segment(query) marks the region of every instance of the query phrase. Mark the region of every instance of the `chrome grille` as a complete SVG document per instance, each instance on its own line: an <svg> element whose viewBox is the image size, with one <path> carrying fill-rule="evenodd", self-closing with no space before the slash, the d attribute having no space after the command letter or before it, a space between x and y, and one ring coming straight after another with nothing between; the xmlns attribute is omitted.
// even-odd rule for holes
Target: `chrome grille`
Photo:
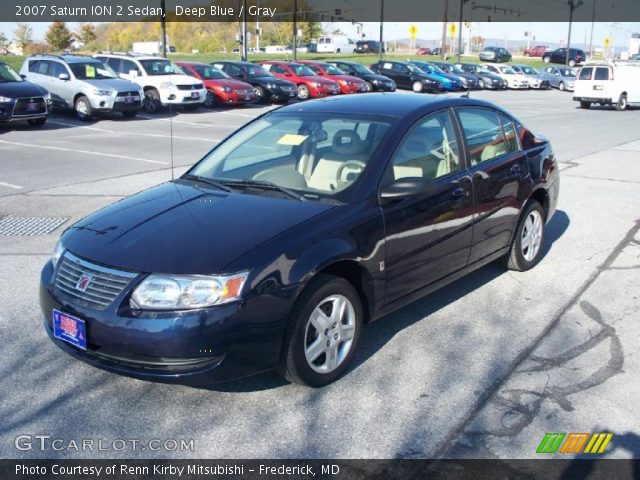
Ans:
<svg viewBox="0 0 640 480"><path fill-rule="evenodd" d="M131 281L136 275L135 273L112 269L94 264L81 259L68 252L66 252L60 261L53 284L53 293L61 298L65 299L76 305L82 306L98 310L105 310ZM84 292L76 288L83 274L92 276Z"/></svg>

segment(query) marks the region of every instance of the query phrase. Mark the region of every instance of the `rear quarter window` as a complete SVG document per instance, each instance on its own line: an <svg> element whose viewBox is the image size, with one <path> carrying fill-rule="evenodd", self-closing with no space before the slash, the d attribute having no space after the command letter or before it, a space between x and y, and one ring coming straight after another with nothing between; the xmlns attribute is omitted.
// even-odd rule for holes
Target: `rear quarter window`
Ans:
<svg viewBox="0 0 640 480"><path fill-rule="evenodd" d="M605 67L597 67L595 71L594 80L609 80L609 69Z"/></svg>
<svg viewBox="0 0 640 480"><path fill-rule="evenodd" d="M589 67L585 67L580 70L580 71L578 79L581 80L590 80L592 75L593 69L594 68Z"/></svg>

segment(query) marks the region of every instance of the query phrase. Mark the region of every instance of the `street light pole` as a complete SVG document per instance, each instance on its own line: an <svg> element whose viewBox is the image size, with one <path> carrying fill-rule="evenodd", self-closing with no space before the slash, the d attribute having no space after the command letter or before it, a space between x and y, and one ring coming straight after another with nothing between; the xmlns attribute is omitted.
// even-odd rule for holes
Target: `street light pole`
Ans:
<svg viewBox="0 0 640 480"><path fill-rule="evenodd" d="M297 14L298 4L297 0L294 0L293 23L293 58L294 62L297 61L297 45L298 41L297 28Z"/></svg>
<svg viewBox="0 0 640 480"><path fill-rule="evenodd" d="M162 17L161 18L161 29L162 39L161 43L162 47L162 55L165 59L166 58L167 46L166 37L167 39L166 30L166 22L165 18L166 14L165 5L165 0L161 0L161 9L163 13Z"/></svg>
<svg viewBox="0 0 640 480"><path fill-rule="evenodd" d="M596 6L596 0L593 0L592 12L591 27L590 35L589 50L589 57L593 56L593 35L595 18Z"/></svg>
<svg viewBox="0 0 640 480"><path fill-rule="evenodd" d="M380 12L379 38L379 61L382 61L383 55L383 47L384 43L383 34L384 10L384 0L379 0L381 1Z"/></svg>
<svg viewBox="0 0 640 480"><path fill-rule="evenodd" d="M574 4L574 0L568 0L568 3L570 11L569 22L569 26L567 42L567 48L566 52L565 65L569 66L570 57L571 35L572 27L573 11L579 7L583 4L583 0L578 0Z"/></svg>
<svg viewBox="0 0 640 480"><path fill-rule="evenodd" d="M243 10L242 33L242 61L248 61L248 48L247 41L248 43L247 32L247 15L246 0L243 0Z"/></svg>
<svg viewBox="0 0 640 480"><path fill-rule="evenodd" d="M441 55L443 59L446 58L446 39L447 35L448 7L448 0L444 0L443 22L441 42Z"/></svg>
<svg viewBox="0 0 640 480"><path fill-rule="evenodd" d="M458 51L457 60L459 64L461 61L462 39L462 34L463 12L463 8L464 4L469 0L460 0L460 15L459 22L458 43Z"/></svg>

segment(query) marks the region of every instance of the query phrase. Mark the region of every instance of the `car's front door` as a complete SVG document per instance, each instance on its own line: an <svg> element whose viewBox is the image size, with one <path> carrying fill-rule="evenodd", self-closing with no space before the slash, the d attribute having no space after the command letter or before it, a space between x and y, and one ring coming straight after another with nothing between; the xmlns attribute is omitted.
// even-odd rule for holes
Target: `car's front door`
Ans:
<svg viewBox="0 0 640 480"><path fill-rule="evenodd" d="M526 156L519 144L514 121L505 115L490 108L470 107L460 107L455 110L464 136L467 165L473 181L476 215L474 220L473 241L469 263L474 262L510 245L523 203L529 195L529 171Z"/></svg>
<svg viewBox="0 0 640 480"><path fill-rule="evenodd" d="M470 252L472 236L473 202L471 178L465 168L462 159L462 152L452 112L447 109L429 115L418 121L402 139L383 178L382 188L396 181L417 178L432 180L432 190L395 199L381 199L381 207L384 215L386 244L385 249L386 287L385 303L390 303L438 280L465 266Z"/></svg>

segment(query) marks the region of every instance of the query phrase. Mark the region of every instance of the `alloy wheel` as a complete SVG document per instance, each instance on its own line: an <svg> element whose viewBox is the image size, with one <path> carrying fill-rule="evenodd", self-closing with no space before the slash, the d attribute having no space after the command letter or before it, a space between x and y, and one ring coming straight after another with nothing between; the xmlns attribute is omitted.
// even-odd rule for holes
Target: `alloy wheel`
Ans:
<svg viewBox="0 0 640 480"><path fill-rule="evenodd" d="M530 262L534 260L539 252L542 239L542 232L543 224L541 214L536 210L532 210L528 215L525 221L522 231L522 235L520 244L522 255L527 262Z"/></svg>
<svg viewBox="0 0 640 480"><path fill-rule="evenodd" d="M352 347L356 328L356 316L354 307L347 297L339 294L335 294L325 298L318 304L312 312L305 327L304 344L305 358L310 368L316 372L326 374L334 371L345 361Z"/></svg>

